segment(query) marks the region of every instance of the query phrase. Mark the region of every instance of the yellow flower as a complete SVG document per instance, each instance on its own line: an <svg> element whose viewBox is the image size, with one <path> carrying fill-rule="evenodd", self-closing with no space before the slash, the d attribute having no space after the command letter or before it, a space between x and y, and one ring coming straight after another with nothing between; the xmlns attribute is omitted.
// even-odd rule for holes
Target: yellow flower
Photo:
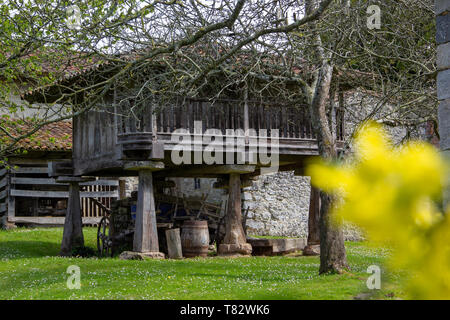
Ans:
<svg viewBox="0 0 450 320"><path fill-rule="evenodd" d="M438 211L435 202L440 199L448 166L434 147L422 142L411 142L402 147L394 148L388 136L381 126L372 122L368 122L362 126L355 140L355 157L350 163L344 164L327 163L320 161L309 165L307 172L312 178L312 183L324 191L338 195L341 200L334 208L332 214L337 222L343 219L363 228L371 240L390 242L394 248L394 254L389 265L396 268L406 268L412 273L408 288L411 297L430 298L450 298L450 219Z"/></svg>

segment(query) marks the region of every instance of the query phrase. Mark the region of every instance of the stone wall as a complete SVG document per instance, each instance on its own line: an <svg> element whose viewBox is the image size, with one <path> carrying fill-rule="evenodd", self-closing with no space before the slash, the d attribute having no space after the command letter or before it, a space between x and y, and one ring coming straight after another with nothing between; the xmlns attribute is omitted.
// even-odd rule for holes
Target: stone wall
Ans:
<svg viewBox="0 0 450 320"><path fill-rule="evenodd" d="M437 31L436 36L436 40L438 44L437 55L437 65L438 71L437 82L437 91L439 103L439 116L440 147L443 153L447 156L450 162L450 0L435 0L435 7L437 18L437 23L436 27ZM450 205L450 189L447 189L444 193L444 206ZM448 179L450 186L450 176Z"/></svg>
<svg viewBox="0 0 450 320"><path fill-rule="evenodd" d="M245 188L242 196L244 209L249 208L247 224L249 234L254 235L287 236L307 237L308 229L308 215L310 195L310 177L298 177L294 176L293 172L280 172L275 174L261 176L255 181L251 187Z"/></svg>

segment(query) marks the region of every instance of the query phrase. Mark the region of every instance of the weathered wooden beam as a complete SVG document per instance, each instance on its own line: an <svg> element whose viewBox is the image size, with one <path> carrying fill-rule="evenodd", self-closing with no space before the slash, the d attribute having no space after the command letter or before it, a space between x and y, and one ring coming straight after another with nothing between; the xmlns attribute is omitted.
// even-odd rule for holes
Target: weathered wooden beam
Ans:
<svg viewBox="0 0 450 320"><path fill-rule="evenodd" d="M177 229L170 229L165 231L167 241L168 253L168 257L172 259L180 259L183 257L182 250L180 233L180 229L176 228Z"/></svg>
<svg viewBox="0 0 450 320"><path fill-rule="evenodd" d="M86 185L95 186L119 186L119 181L117 180L112 180L101 179L97 180L85 182L80 183L80 186L88 186Z"/></svg>
<svg viewBox="0 0 450 320"><path fill-rule="evenodd" d="M18 223L29 224L52 225L63 225L65 220L65 217L39 217L19 216L16 216L8 219L9 222ZM98 224L101 218L102 217L83 217L83 224Z"/></svg>
<svg viewBox="0 0 450 320"><path fill-rule="evenodd" d="M4 177L2 176L6 175L7 171L4 167L3 169L0 169L0 177Z"/></svg>
<svg viewBox="0 0 450 320"><path fill-rule="evenodd" d="M133 246L133 251L138 252L159 252L159 248L157 230L153 185L153 178L151 170L139 170L139 177L138 194L136 218Z"/></svg>
<svg viewBox="0 0 450 320"><path fill-rule="evenodd" d="M192 165L194 166L183 167L165 170L164 172L158 173L154 176L161 177L216 177L221 175L225 175L234 173L238 174L251 173L255 171L256 167L253 165Z"/></svg>
<svg viewBox="0 0 450 320"><path fill-rule="evenodd" d="M66 217L42 217L20 216L16 216L8 219L9 222L20 223L40 224L53 225L63 225ZM84 225L91 224L98 224L102 217L82 217L82 221ZM170 228L174 225L170 223L157 223L157 228Z"/></svg>
<svg viewBox="0 0 450 320"><path fill-rule="evenodd" d="M11 196L20 197L31 197L54 198L69 198L69 191L47 191L31 190L27 190L11 189ZM118 191L116 190L114 191L96 191L88 192L90 191L80 192L80 196L83 198L104 197L118 198Z"/></svg>
<svg viewBox="0 0 450 320"><path fill-rule="evenodd" d="M10 195L7 199L8 199L7 210L8 219L15 216L15 197Z"/></svg>
<svg viewBox="0 0 450 320"><path fill-rule="evenodd" d="M48 163L48 174L50 177L67 176L72 176L73 174L73 166L72 161L51 161L49 162Z"/></svg>
<svg viewBox="0 0 450 320"><path fill-rule="evenodd" d="M12 177L11 179L11 183L14 184L40 185L59 185L63 184L68 185L68 182L63 183L57 182L55 178L39 178L17 177ZM103 180L96 180L85 182L80 183L80 186L88 186L86 185L95 186L93 185L102 186L118 186L118 181L116 180L107 180L101 179ZM80 180L83 181L85 180Z"/></svg>
<svg viewBox="0 0 450 320"><path fill-rule="evenodd" d="M61 245L60 256L72 256L72 248L76 247L80 247L84 246L84 238L82 230L82 219L80 197L80 193L79 186L78 182L71 182L69 188L69 197L65 220L64 223L63 237Z"/></svg>
<svg viewBox="0 0 450 320"><path fill-rule="evenodd" d="M13 173L30 174L28 173L35 174L47 174L48 172L48 167L20 167L14 168L15 167L11 168L11 172Z"/></svg>
<svg viewBox="0 0 450 320"><path fill-rule="evenodd" d="M164 169L164 163L162 162L148 161L128 161L124 163L124 169L126 170L135 171L139 171L143 170L148 171L158 171Z"/></svg>
<svg viewBox="0 0 450 320"><path fill-rule="evenodd" d="M0 213L6 212L6 203L0 203Z"/></svg>
<svg viewBox="0 0 450 320"><path fill-rule="evenodd" d="M6 198L7 196L7 190L6 189L0 192L0 200Z"/></svg>
<svg viewBox="0 0 450 320"><path fill-rule="evenodd" d="M13 157L8 159L8 164L13 165L19 166L24 165L28 165L47 166L48 160L47 158L34 158L28 157L24 158L20 157L17 158Z"/></svg>
<svg viewBox="0 0 450 320"><path fill-rule="evenodd" d="M63 225L66 218L64 217L25 217L15 216L17 217L8 218L9 223L10 222L17 223L22 223L26 224L28 223L32 224L53 225ZM99 220L103 217L84 217L83 216L82 221L84 225L89 224L97 224L101 221Z"/></svg>
<svg viewBox="0 0 450 320"><path fill-rule="evenodd" d="M0 188L1 188L5 187L8 183L7 177L4 177L4 178L0 180Z"/></svg>
<svg viewBox="0 0 450 320"><path fill-rule="evenodd" d="M55 179L53 178L28 178L16 177L12 177L11 179L11 183L14 184L18 184L37 185L57 185L57 183Z"/></svg>
<svg viewBox="0 0 450 320"><path fill-rule="evenodd" d="M120 179L119 182L119 199L125 199L126 197L126 180L122 179Z"/></svg>

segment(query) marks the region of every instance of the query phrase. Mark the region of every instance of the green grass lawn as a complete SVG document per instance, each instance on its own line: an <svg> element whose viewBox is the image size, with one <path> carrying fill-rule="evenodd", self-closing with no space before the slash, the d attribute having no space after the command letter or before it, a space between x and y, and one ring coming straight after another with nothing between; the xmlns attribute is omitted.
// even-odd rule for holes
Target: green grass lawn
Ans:
<svg viewBox="0 0 450 320"><path fill-rule="evenodd" d="M223 258L217 257L176 260L166 260L124 261L117 258L63 258L57 256L62 235L62 228L46 228L28 229L20 228L13 230L0 232L0 299L205 299L351 299L361 293L370 291L366 288L367 267L374 264L382 266L389 253L386 249L369 247L367 243L346 243L351 272L340 275L318 275L319 258L296 255L280 257ZM403 297L399 287L400 275L383 272L382 290L371 291L373 298L381 299ZM82 286L80 290L69 290L66 286L68 275L66 271L69 265L78 265L81 270L81 282ZM96 247L96 230L92 228L85 228L84 233L87 246Z"/></svg>

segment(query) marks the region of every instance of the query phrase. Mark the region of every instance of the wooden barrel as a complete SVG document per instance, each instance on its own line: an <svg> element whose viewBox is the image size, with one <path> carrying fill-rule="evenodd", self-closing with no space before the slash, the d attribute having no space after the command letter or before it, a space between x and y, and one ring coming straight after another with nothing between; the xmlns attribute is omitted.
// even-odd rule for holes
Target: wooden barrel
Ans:
<svg viewBox="0 0 450 320"><path fill-rule="evenodd" d="M198 257L196 256L206 257L208 252L209 242L209 234L207 221L185 221L182 226L181 241L183 256L186 257Z"/></svg>

